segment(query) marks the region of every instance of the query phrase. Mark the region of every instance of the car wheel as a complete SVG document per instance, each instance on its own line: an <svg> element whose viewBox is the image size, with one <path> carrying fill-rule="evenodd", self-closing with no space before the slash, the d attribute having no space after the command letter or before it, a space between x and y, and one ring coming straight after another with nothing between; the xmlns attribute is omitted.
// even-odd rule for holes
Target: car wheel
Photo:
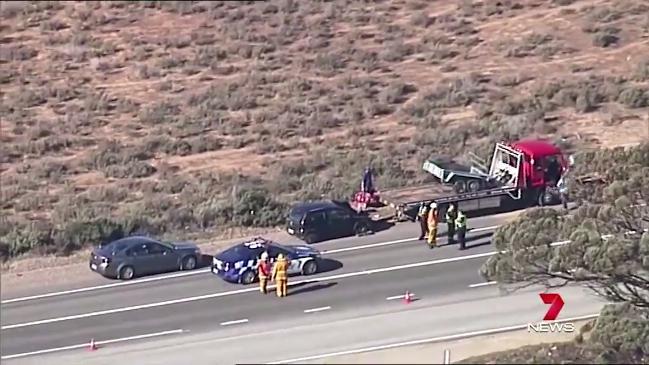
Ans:
<svg viewBox="0 0 649 365"><path fill-rule="evenodd" d="M128 280L132 279L135 275L135 273L133 267L129 266L125 266L121 268L119 274L120 279L124 280Z"/></svg>
<svg viewBox="0 0 649 365"><path fill-rule="evenodd" d="M368 234L370 230L368 224L366 223L357 223L354 228L354 234L358 236L360 236Z"/></svg>
<svg viewBox="0 0 649 365"><path fill-rule="evenodd" d="M256 276L254 272L249 270L250 271L246 271L241 277L241 283L245 285L248 285L254 282L256 278Z"/></svg>
<svg viewBox="0 0 649 365"><path fill-rule="evenodd" d="M183 270L191 270L195 269L197 264L197 260L196 257L192 256L184 257L181 268Z"/></svg>
<svg viewBox="0 0 649 365"><path fill-rule="evenodd" d="M317 242L317 236L314 234L309 234L305 236L304 240L307 244L311 244Z"/></svg>
<svg viewBox="0 0 649 365"><path fill-rule="evenodd" d="M318 266L317 261L313 259L308 261L303 265L302 272L302 274L306 276L315 274L318 270Z"/></svg>

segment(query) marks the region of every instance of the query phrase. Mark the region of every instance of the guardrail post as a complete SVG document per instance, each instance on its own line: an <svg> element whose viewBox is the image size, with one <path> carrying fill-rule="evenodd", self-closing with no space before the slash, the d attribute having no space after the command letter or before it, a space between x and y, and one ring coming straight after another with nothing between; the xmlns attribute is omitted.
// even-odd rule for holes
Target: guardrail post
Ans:
<svg viewBox="0 0 649 365"><path fill-rule="evenodd" d="M449 349L445 349L444 352L444 357L443 364L449 364L451 363L450 358L450 351Z"/></svg>

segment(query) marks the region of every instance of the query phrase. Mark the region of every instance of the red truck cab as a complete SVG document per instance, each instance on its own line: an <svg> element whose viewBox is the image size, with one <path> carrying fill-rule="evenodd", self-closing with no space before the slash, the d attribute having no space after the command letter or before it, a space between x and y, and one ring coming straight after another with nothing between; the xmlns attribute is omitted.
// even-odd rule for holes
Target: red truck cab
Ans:
<svg viewBox="0 0 649 365"><path fill-rule="evenodd" d="M524 157L519 178L519 185L529 189L542 188L549 186L555 186L568 167L567 162L561 150L554 145L548 142L540 140L522 140L511 144L511 148L521 153Z"/></svg>

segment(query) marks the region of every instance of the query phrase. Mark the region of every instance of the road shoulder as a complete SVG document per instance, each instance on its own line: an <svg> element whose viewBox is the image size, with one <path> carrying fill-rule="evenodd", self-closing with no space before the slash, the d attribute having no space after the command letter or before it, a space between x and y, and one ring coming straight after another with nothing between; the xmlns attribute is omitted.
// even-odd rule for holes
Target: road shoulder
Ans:
<svg viewBox="0 0 649 365"><path fill-rule="evenodd" d="M449 351L451 363L455 363L471 357L485 355L496 352L511 350L525 346L570 341L574 338L584 324L589 321L585 321L574 322L576 329L574 333L549 333L539 334L529 333L525 330L519 330L490 335L477 336L464 339L426 344L400 347L390 349L373 351L354 354L335 356L304 362L315 364L405 364L419 364L443 363L445 350Z"/></svg>

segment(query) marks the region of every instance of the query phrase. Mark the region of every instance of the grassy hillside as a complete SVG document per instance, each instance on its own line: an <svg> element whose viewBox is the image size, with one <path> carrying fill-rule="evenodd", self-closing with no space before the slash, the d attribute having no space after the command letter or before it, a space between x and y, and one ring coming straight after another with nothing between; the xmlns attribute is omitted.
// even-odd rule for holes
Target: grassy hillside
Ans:
<svg viewBox="0 0 649 365"><path fill-rule="evenodd" d="M1 3L0 42L2 223L0 227L0 253L5 259L26 252L71 252L86 244L138 230L189 237L212 237L228 226L271 226L279 223L285 204L300 198L349 195L357 188L362 167L371 162L378 171L380 188L418 183L427 178L420 170L422 160L434 152L460 155L471 150L485 156L495 140L535 136L548 137L571 149L632 143L649 138L649 6L642 0L418 1L284 1L260 2L39 2L7 1Z"/></svg>

